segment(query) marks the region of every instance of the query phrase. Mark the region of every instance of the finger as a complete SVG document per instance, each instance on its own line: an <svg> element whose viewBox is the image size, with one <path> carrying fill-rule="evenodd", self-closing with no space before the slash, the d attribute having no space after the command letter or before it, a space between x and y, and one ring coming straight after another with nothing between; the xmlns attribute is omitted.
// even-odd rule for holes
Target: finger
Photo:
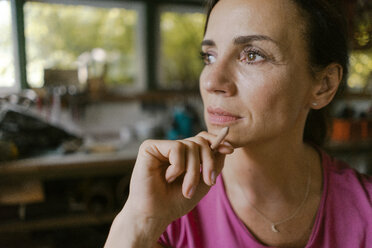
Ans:
<svg viewBox="0 0 372 248"><path fill-rule="evenodd" d="M207 140L200 136L196 136L189 139L193 141L199 145L200 155L200 159L202 170L203 179L205 183L206 184L210 186L214 185L215 183L216 176L215 169L215 164L213 152L210 148L210 144L209 144L208 140Z"/></svg>
<svg viewBox="0 0 372 248"><path fill-rule="evenodd" d="M224 140L217 146L217 148L213 151L223 154L231 154L234 150L234 148L228 141ZM215 139L216 139L217 135L213 134L203 131L204 132L200 132L197 136L201 137L208 141L209 142L209 146L211 146Z"/></svg>
<svg viewBox="0 0 372 248"><path fill-rule="evenodd" d="M224 163L225 155L233 153L234 149L232 145L226 141L222 141L214 151L213 152L209 146L208 148L212 153L213 162L213 166L211 167L207 167L204 172L204 162L203 165L203 178L209 178L203 180L208 180L208 182L214 184L216 180L217 177L222 170ZM217 135L206 132L202 132L197 135L205 139L206 141L207 139L210 145L215 139L216 139Z"/></svg>
<svg viewBox="0 0 372 248"><path fill-rule="evenodd" d="M156 140L147 140L142 143L140 148L138 158L136 164L145 165L147 168L148 173L152 173L152 169L157 169L161 166L167 166L166 173L166 180L173 180L183 173L185 170L185 145L178 141Z"/></svg>
<svg viewBox="0 0 372 248"><path fill-rule="evenodd" d="M216 148L215 152L217 152L221 154L226 154L224 155L232 154L234 152L234 148L229 142L225 141L223 141L223 142L219 144L220 145Z"/></svg>
<svg viewBox="0 0 372 248"><path fill-rule="evenodd" d="M169 151L169 160L170 166L166 169L165 178L169 184L170 183L172 182L183 173L184 173L186 168L185 159L186 151L186 147L182 142L178 141L174 141Z"/></svg>
<svg viewBox="0 0 372 248"><path fill-rule="evenodd" d="M187 198L191 199L191 198L195 192L200 180L200 160L199 145L196 143L192 141L188 140L184 140L180 142L183 142L186 146L186 155L185 159L186 167L186 171L183 182L182 187L182 191L184 196Z"/></svg>
<svg viewBox="0 0 372 248"><path fill-rule="evenodd" d="M220 130L216 138L214 138L211 145L211 149L214 150L217 148L227 135L229 130L229 127L224 127L224 128Z"/></svg>

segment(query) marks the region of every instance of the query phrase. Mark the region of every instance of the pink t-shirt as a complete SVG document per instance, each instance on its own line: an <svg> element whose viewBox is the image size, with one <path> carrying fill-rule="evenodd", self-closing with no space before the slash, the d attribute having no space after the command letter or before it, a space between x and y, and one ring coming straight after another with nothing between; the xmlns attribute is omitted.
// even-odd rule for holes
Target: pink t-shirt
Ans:
<svg viewBox="0 0 372 248"><path fill-rule="evenodd" d="M313 229L306 248L317 248L321 247L332 248L372 248L372 178L359 174L345 164L332 158L322 151L323 178L323 193ZM170 224L158 241L166 247L181 248L259 248L267 247L256 240L236 214L232 208L226 194L222 177L218 177L216 184L191 212Z"/></svg>

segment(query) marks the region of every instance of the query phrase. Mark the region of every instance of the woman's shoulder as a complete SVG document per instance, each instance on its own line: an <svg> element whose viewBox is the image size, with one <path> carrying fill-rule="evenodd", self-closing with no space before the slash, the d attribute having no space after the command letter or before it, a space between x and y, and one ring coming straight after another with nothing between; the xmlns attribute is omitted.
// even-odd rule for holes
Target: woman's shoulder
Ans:
<svg viewBox="0 0 372 248"><path fill-rule="evenodd" d="M337 182L349 188L353 186L360 187L364 187L368 190L370 195L372 195L372 176L364 174L358 171L351 165L339 159L334 157L321 150L322 158L323 171L325 178L329 177L328 179L333 183Z"/></svg>
<svg viewBox="0 0 372 248"><path fill-rule="evenodd" d="M372 244L372 207L372 178L359 172L346 163L325 153L327 152L322 151L323 179L323 193L317 220L316 225L316 235L313 236L312 247L356 247L362 244ZM366 248L371 246L362 246Z"/></svg>
<svg viewBox="0 0 372 248"><path fill-rule="evenodd" d="M349 208L350 211L358 211L365 214L372 214L372 177L368 175L359 172L348 164L323 152L322 151L324 182L324 187L326 190L328 206L332 205L338 209L344 209Z"/></svg>
<svg viewBox="0 0 372 248"><path fill-rule="evenodd" d="M372 176L361 173L352 166L341 160L330 155L323 151L322 152L322 163L323 167L324 179L328 181L330 187L337 186L337 189L341 190L345 192L345 188L348 191L352 191L364 189L363 191L367 194L372 198Z"/></svg>

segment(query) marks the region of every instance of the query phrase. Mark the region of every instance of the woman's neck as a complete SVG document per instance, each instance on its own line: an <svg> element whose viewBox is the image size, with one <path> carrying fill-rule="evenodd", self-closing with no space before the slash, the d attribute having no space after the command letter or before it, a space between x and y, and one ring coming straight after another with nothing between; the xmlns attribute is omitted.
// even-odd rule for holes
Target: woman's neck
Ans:
<svg viewBox="0 0 372 248"><path fill-rule="evenodd" d="M291 204L298 204L303 198L309 176L313 173L316 166L319 162L319 157L316 151L309 146L303 143L299 144L289 143L286 145L283 144L279 146L276 144L254 145L236 149L233 154L226 157L225 164L223 171L223 177L228 189L233 190L239 187L239 190L244 193L246 199L254 206L268 206L277 207L278 204L286 202L284 205Z"/></svg>

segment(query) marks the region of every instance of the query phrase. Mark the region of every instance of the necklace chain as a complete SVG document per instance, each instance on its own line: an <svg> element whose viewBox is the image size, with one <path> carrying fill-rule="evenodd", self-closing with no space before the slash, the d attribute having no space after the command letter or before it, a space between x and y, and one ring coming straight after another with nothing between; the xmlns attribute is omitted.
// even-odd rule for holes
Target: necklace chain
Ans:
<svg viewBox="0 0 372 248"><path fill-rule="evenodd" d="M293 214L292 214L284 219L276 222L273 222L254 206L248 202L248 203L252 209L253 209L266 221L271 225L271 230L276 233L280 232L279 231L277 228L277 226L290 220L294 218L299 212L305 203L308 197L310 191L311 179L311 174L310 165L307 167L309 167L307 185L305 196L304 198ZM244 196L244 192L242 192L243 194Z"/></svg>

